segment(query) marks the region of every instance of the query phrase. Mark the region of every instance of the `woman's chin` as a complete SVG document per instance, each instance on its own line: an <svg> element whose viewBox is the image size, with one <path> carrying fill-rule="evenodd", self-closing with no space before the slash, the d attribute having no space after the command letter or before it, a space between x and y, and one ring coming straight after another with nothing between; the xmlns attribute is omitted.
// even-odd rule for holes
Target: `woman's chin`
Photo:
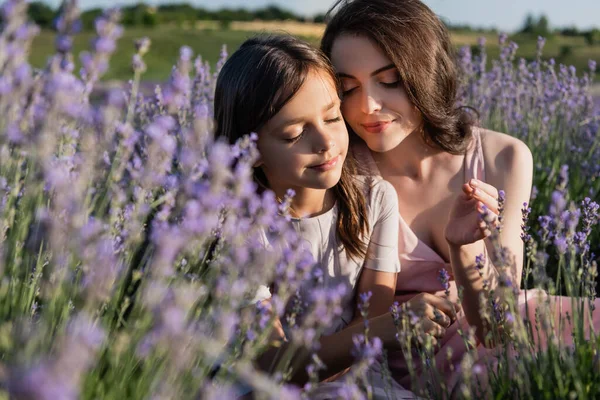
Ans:
<svg viewBox="0 0 600 400"><path fill-rule="evenodd" d="M383 153L394 149L399 145L401 141L379 140L371 140L367 141L365 140L366 145L368 146L370 150L379 153Z"/></svg>

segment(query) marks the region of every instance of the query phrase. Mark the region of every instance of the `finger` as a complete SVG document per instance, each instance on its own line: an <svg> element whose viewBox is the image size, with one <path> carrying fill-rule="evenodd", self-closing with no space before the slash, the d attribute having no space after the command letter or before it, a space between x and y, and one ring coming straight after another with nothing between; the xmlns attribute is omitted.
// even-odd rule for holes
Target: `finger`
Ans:
<svg viewBox="0 0 600 400"><path fill-rule="evenodd" d="M433 329L431 332L432 336L434 336L434 338L442 339L445 335L446 333L446 329L440 325L438 324L434 324Z"/></svg>
<svg viewBox="0 0 600 400"><path fill-rule="evenodd" d="M476 179L470 179L469 184L473 189L480 188L481 190L489 195L495 199L497 199L499 195L497 188L480 180Z"/></svg>
<svg viewBox="0 0 600 400"><path fill-rule="evenodd" d="M446 333L446 329L440 325L432 321L428 320L422 324L423 330L423 332L435 338L443 338Z"/></svg>
<svg viewBox="0 0 600 400"><path fill-rule="evenodd" d="M487 207L489 211L497 215L499 212L497 197L493 197L489 194L479 188L475 188L473 191L472 196L481 202Z"/></svg>
<svg viewBox="0 0 600 400"><path fill-rule="evenodd" d="M424 300L430 305L437 308L448 316L453 320L454 320L456 312L458 311L455 304L448 300L444 298L427 293L424 293Z"/></svg>
<svg viewBox="0 0 600 400"><path fill-rule="evenodd" d="M474 241L477 241L485 239L490 236L491 236L492 233L488 226L484 221L480 221L478 227L474 233Z"/></svg>
<svg viewBox="0 0 600 400"><path fill-rule="evenodd" d="M413 337L413 341L417 348L425 348L429 344L434 347L434 348L438 346L438 341L434 335L424 332Z"/></svg>
<svg viewBox="0 0 600 400"><path fill-rule="evenodd" d="M498 228L500 224L498 215L492 212L482 203L478 202L476 207L478 212L480 216L480 222L479 226L481 226L481 222L483 222L487 228L493 227Z"/></svg>
<svg viewBox="0 0 600 400"><path fill-rule="evenodd" d="M436 307L430 306L428 312L428 317L434 322L445 328L446 328L450 326L452 322L450 317L444 313L438 310Z"/></svg>
<svg viewBox="0 0 600 400"><path fill-rule="evenodd" d="M469 183L466 183L462 185L462 189L463 193L464 193L470 197L472 196L474 189Z"/></svg>

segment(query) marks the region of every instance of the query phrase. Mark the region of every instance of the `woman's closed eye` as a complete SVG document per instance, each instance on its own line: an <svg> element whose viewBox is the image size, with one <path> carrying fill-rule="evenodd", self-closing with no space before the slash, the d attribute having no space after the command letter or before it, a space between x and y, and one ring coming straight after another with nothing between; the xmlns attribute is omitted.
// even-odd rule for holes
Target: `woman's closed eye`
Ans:
<svg viewBox="0 0 600 400"><path fill-rule="evenodd" d="M342 92L342 97L348 96L350 94L359 86L353 86L355 87L346 88L348 89L344 88L344 90Z"/></svg>
<svg viewBox="0 0 600 400"><path fill-rule="evenodd" d="M395 89L400 87L401 82L399 79L391 82L379 82L380 85L387 89ZM342 97L346 97L353 93L358 87L359 86L356 86L346 89L342 92Z"/></svg>
<svg viewBox="0 0 600 400"><path fill-rule="evenodd" d="M395 80L397 81L389 82L380 82L381 85L386 88L394 89L399 87L400 85L400 80Z"/></svg>

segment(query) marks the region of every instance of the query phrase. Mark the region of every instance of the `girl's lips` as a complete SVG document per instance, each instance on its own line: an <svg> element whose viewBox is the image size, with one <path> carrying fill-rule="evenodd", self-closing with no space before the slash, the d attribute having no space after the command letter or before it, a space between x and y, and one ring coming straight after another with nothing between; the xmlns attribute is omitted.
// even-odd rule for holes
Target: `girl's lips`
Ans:
<svg viewBox="0 0 600 400"><path fill-rule="evenodd" d="M363 127L367 132L372 133L381 133L385 131L393 121L384 121L386 122L381 122L366 124L362 124Z"/></svg>
<svg viewBox="0 0 600 400"><path fill-rule="evenodd" d="M334 168L337 164L339 160L340 156L339 154L338 156L337 156L322 164L317 165L309 167L309 168L314 169L321 172L327 171Z"/></svg>

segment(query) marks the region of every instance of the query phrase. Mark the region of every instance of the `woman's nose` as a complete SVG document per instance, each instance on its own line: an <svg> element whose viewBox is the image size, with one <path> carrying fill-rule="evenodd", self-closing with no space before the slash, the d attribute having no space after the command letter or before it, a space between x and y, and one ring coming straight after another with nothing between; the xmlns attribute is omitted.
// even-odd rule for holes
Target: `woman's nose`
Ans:
<svg viewBox="0 0 600 400"><path fill-rule="evenodd" d="M374 92L373 90L364 90L362 95L361 104L361 109L363 113L367 114L371 114L381 110L381 102Z"/></svg>

